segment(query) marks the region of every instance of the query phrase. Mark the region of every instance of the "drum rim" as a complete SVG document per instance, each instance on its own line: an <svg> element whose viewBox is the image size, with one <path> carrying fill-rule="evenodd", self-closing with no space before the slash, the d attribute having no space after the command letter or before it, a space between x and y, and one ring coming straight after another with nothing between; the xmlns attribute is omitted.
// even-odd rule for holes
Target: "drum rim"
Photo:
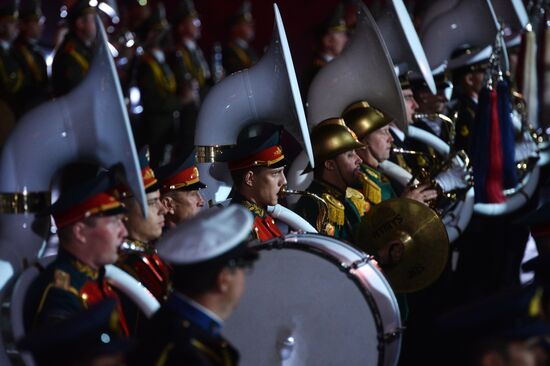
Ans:
<svg viewBox="0 0 550 366"><path fill-rule="evenodd" d="M345 248L353 252L362 258L369 258L367 254L354 247L350 244L340 240L320 234L310 233L298 233L291 234L281 238L276 238L270 241L254 243L251 248L260 251L271 251L285 249L290 249L297 250L314 254L324 259L333 264L350 279L360 291L372 312L377 334L378 365L381 366L385 365L386 351L386 346L390 342L386 342L384 338L385 332L382 314L374 297L367 288L363 287L358 276L352 274L351 270L356 269L352 266L342 266L342 263L336 258L321 250L310 245L310 243L300 243L300 240L304 238L317 237L339 245L343 244ZM296 238L296 241L286 241L288 237ZM368 259L365 265L368 265Z"/></svg>

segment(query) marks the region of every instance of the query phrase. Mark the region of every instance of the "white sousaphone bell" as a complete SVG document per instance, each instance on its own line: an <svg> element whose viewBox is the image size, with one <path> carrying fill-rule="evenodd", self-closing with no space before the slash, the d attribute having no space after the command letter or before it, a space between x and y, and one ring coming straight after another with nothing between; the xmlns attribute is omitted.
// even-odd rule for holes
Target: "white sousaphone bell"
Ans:
<svg viewBox="0 0 550 366"><path fill-rule="evenodd" d="M488 0L462 0L445 12L440 14L429 23L424 23L421 31L420 36L424 49L429 51L427 57L432 70L439 67L449 60L451 54L459 47L466 44L472 47L484 47L494 42L497 30L496 26L488 5Z"/></svg>
<svg viewBox="0 0 550 366"><path fill-rule="evenodd" d="M249 125L260 122L267 122L283 126L302 146L307 153L308 160L314 165L312 149L303 106L285 30L278 7L274 4L275 21L272 42L262 59L253 67L232 74L213 87L203 102L198 116L195 137L195 144L197 148L197 159L201 180L207 184L204 195L207 200L216 203L225 201L230 193L232 182L227 164L218 160L223 154L224 148L234 145L240 132ZM282 206L278 205L269 209L273 216L282 220L295 228L301 228L311 231L312 227L298 215Z"/></svg>
<svg viewBox="0 0 550 366"><path fill-rule="evenodd" d="M0 302L10 310L0 336L0 365L10 365L10 356L15 358L14 364L20 364L22 358L25 365L31 365L28 356L18 354L12 343L25 332L22 327L22 303L27 287L36 274L36 267L32 266L25 270L23 264L50 259L38 257L45 238L35 231L37 226L47 232L50 221L50 217L36 218L35 214L43 210L50 202L50 186L54 174L67 164L77 161L93 161L106 168L116 165L122 166L127 183L146 214L146 201L136 149L117 74L108 48L106 35L100 20L96 18L98 38L95 56L85 79L71 93L41 105L27 113L18 123L5 143L0 160L0 211ZM116 269L109 268L107 272L111 281L136 302L147 315L159 306L157 301L134 279L119 273Z"/></svg>

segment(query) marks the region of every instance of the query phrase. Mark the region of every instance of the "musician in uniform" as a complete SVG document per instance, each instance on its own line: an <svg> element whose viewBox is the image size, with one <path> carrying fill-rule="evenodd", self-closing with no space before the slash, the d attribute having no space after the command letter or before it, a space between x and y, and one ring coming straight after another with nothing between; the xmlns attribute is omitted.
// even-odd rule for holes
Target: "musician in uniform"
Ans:
<svg viewBox="0 0 550 366"><path fill-rule="evenodd" d="M333 118L324 121L315 126L311 132L311 138L316 166L313 171L314 180L307 191L319 197L324 203L305 195L298 202L294 210L320 231L337 238L353 241L355 230L361 218L368 209L364 196L360 192L350 188L359 185L358 174L361 162L361 158L357 155L356 150L365 147L357 139L354 133L347 127L342 119ZM311 167L305 169L311 171Z"/></svg>
<svg viewBox="0 0 550 366"><path fill-rule="evenodd" d="M10 126L15 124L15 115L19 114L16 108L16 101L23 85L23 73L16 60L13 54L12 47L12 43L17 36L17 19L18 15L17 6L15 1L5 1L0 6L0 105L4 123L11 122ZM9 131L2 131L3 136Z"/></svg>
<svg viewBox="0 0 550 366"><path fill-rule="evenodd" d="M239 204L247 208L254 216L254 223L252 233L253 237L262 241L268 240L282 235L274 220L267 212L267 205L275 206L278 202L278 196L282 188L287 183L284 171L286 160L280 142L280 130L273 133L264 133L255 137L238 139L236 146L227 153L226 157L234 185L234 194L231 201L232 204Z"/></svg>
<svg viewBox="0 0 550 366"><path fill-rule="evenodd" d="M175 47L168 59L169 64L175 75L178 93L183 96L183 105L181 119L178 134L180 136L177 150L182 150L193 144L196 120L200 103L205 97L209 87L213 85L209 68L202 51L197 42L201 35L201 21L192 0L186 0L178 3L175 16L172 22Z"/></svg>
<svg viewBox="0 0 550 366"><path fill-rule="evenodd" d="M471 137L478 103L479 93L482 89L485 74L485 70L488 65L488 58L490 55L478 49L467 46L454 51L449 62L448 67L453 77L453 83L456 87L454 96L455 102L454 110L457 112L455 145L457 150L464 150L469 154L471 146Z"/></svg>
<svg viewBox="0 0 550 366"><path fill-rule="evenodd" d="M304 80L304 91L308 88L315 76L325 65L336 57L341 54L348 40L346 22L344 18L344 6L341 2L333 12L331 12L331 16L320 26L316 33L317 40L317 44L314 57L311 65L306 74L306 80Z"/></svg>
<svg viewBox="0 0 550 366"><path fill-rule="evenodd" d="M116 262L119 248L128 233L122 221L125 210L121 202L107 192L113 187L111 176L103 173L93 180L63 191L60 197L50 210L56 223L60 246L57 256L53 262L44 269L30 286L26 296L24 308L24 319L27 330L43 325L51 324L67 318L107 298L113 298L117 303L118 323L121 333L128 335L128 330L118 297L104 277L105 271L104 266Z"/></svg>
<svg viewBox="0 0 550 366"><path fill-rule="evenodd" d="M169 289L170 281L170 268L159 258L153 243L161 237L165 220L164 217L166 210L160 199L159 185L154 173L148 163L146 148L140 152L140 164L142 171L142 178L147 200L147 218L144 217L138 202L125 186L120 186L116 189L116 193L127 208L127 214L125 225L128 232L128 236L121 246L119 259L116 264L134 277L140 282L160 301L164 300ZM128 319L131 326L135 325L133 316L129 312Z"/></svg>
<svg viewBox="0 0 550 366"><path fill-rule="evenodd" d="M249 68L255 64L258 60L256 52L250 44L255 36L255 26L251 11L251 5L250 1L244 1L236 14L230 20L230 39L223 49L223 64L226 75L233 73L240 70Z"/></svg>
<svg viewBox="0 0 550 366"><path fill-rule="evenodd" d="M99 303L55 324L37 329L27 334L17 342L18 349L31 352L34 360L38 366L48 366L52 365L61 366L102 365L114 365L121 366L126 365L126 354L131 350L133 343L131 339L122 336L112 328L112 321L117 315L117 303L112 299L105 299Z"/></svg>
<svg viewBox="0 0 550 366"><path fill-rule="evenodd" d="M157 171L160 184L161 201L166 209L165 222L167 229L172 229L178 224L197 215L204 206L204 200L201 194L200 190L207 186L200 181L198 168L195 164L195 148L192 152L185 160L180 159L161 167Z"/></svg>
<svg viewBox="0 0 550 366"><path fill-rule="evenodd" d="M353 131L365 147L357 150L357 154L362 160L360 167L360 177L362 192L369 203L375 205L385 200L398 197L389 180L379 169L378 165L389 158L393 139L389 130L389 125L391 118L365 101L361 101L350 105L344 112L342 117L349 128ZM426 184L415 188L409 187L404 190L400 197L414 199L424 204L437 197L437 192Z"/></svg>
<svg viewBox="0 0 550 366"><path fill-rule="evenodd" d="M183 101L182 96L178 94L175 76L166 59L166 55L161 46L161 42L167 34L169 27L163 5L159 3L154 9L152 15L141 27L139 31L144 43L144 52L138 60L137 73L137 81L141 96L143 111L137 133L138 145L149 144L151 151L151 165L157 168L165 159L167 145L173 144L174 133L179 122Z"/></svg>
<svg viewBox="0 0 550 366"><path fill-rule="evenodd" d="M453 87L447 72L442 72L434 76L437 91L434 96L424 80L414 80L413 85L414 96L418 105L416 118L414 120L414 126L422 129L435 135L448 144L452 145L454 137L454 132L453 121L447 115L447 105L450 100Z"/></svg>
<svg viewBox="0 0 550 366"><path fill-rule="evenodd" d="M41 10L40 0L28 0L21 4L19 14L19 35L14 44L14 54L24 74L24 83L19 100L22 112L27 111L47 100L50 94L46 62L44 56L37 43L41 36L43 24L45 20Z"/></svg>
<svg viewBox="0 0 550 366"><path fill-rule="evenodd" d="M220 365L230 366L238 364L238 351L221 336L222 323L230 316L243 293L245 284L245 269L252 266L258 255L256 251L250 249L247 244L253 221L251 213L239 205L231 205L226 208L208 210L185 222L169 232L158 245L159 255L172 266L174 272L173 279L174 290L166 302L150 321L147 331L132 365L156 365L160 366L181 365L207 366Z"/></svg>
<svg viewBox="0 0 550 366"><path fill-rule="evenodd" d="M68 10L67 21L69 25L69 29L58 49L54 57L52 68L52 83L53 91L55 96L61 96L67 94L83 80L89 69L91 61L93 57L94 45L97 33L97 29L95 21L96 9L90 5L89 0L76 0Z"/></svg>

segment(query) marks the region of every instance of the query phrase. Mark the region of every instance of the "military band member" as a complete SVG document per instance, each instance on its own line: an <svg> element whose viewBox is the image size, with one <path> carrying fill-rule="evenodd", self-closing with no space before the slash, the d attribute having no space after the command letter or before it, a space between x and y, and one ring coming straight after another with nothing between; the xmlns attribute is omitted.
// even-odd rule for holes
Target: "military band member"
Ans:
<svg viewBox="0 0 550 366"><path fill-rule="evenodd" d="M366 200L371 204L377 204L385 200L398 197L389 180L379 169L379 164L384 161L389 159L392 146L393 138L389 131L391 118L365 101L361 101L351 105L343 112L343 118L349 128L354 132L361 143L364 144L364 148L356 150L363 162L360 166L360 178L362 190ZM437 197L437 191L425 185L414 188L406 188L400 197L414 199L425 204L429 201Z"/></svg>
<svg viewBox="0 0 550 366"><path fill-rule="evenodd" d="M348 40L346 22L344 18L344 6L341 2L332 13L328 20L321 25L316 33L318 38L315 53L312 64L306 76L305 85L305 91L319 70L336 57L341 54Z"/></svg>
<svg viewBox="0 0 550 366"><path fill-rule="evenodd" d="M232 366L238 364L238 352L221 335L223 323L232 313L244 291L245 281L245 269L252 266L258 255L255 251L248 248L247 244L253 221L252 216L249 211L238 205L232 205L222 209L214 208L203 212L194 218L183 223L168 233L158 245L159 255L173 267L174 273L173 279L174 289L167 301L153 317L141 343L140 351L132 364L165 366L176 365L212 366L217 365Z"/></svg>
<svg viewBox="0 0 550 366"><path fill-rule="evenodd" d="M90 5L89 0L77 0L68 10L67 21L69 25L69 31L65 36L54 57L52 68L52 81L53 91L56 96L61 96L67 94L83 80L89 69L93 54L94 43L97 35L97 29L95 21L96 9Z"/></svg>
<svg viewBox="0 0 550 366"><path fill-rule="evenodd" d="M247 208L254 216L253 237L262 241L268 240L282 235L274 220L267 212L267 205L275 206L278 202L278 196L283 186L287 183L284 171L286 160L280 142L280 131L270 134L264 134L256 137L239 140L235 148L228 152L226 156L234 185L234 194L231 201L232 204L239 204Z"/></svg>
<svg viewBox="0 0 550 366"><path fill-rule="evenodd" d="M160 301L165 300L170 284L170 268L159 258L154 245L155 241L161 237L165 220L164 217L166 210L160 199L159 185L153 171L150 167L147 159L146 148L140 154L140 164L142 171L142 177L147 200L147 215L145 219L137 200L125 187L119 187L115 193L120 197L127 209L127 214L125 225L128 232L128 236L121 246L119 259L116 264L138 280ZM133 318L128 310L128 321L134 326Z"/></svg>
<svg viewBox="0 0 550 366"><path fill-rule="evenodd" d="M355 230L361 218L368 208L361 192L349 188L359 185L358 174L362 160L355 151L365 146L357 140L355 135L344 123L342 119L333 118L326 120L315 126L311 132L311 138L316 166L314 170L314 180L307 191L313 193L325 201L329 211L324 213L317 201L307 196L302 197L298 202L295 210L316 228L334 237L352 241L354 237ZM327 216L325 228L318 226L319 221L324 221L321 216Z"/></svg>
<svg viewBox="0 0 550 366"><path fill-rule="evenodd" d="M455 51L451 56L448 67L453 76L453 82L456 88L455 98L455 109L457 113L456 126L456 133L455 144L457 149L464 150L468 153L470 152L471 138L478 103L479 93L482 89L485 75L485 70L488 65L488 60L490 53L482 52L486 50L481 50L470 47L465 47Z"/></svg>
<svg viewBox="0 0 550 366"><path fill-rule="evenodd" d="M21 114L29 110L48 99L50 93L46 62L44 56L37 43L40 39L45 18L42 13L39 0L28 0L21 4L19 14L19 35L14 44L14 54L24 74L24 81L19 101L21 108Z"/></svg>
<svg viewBox="0 0 550 366"><path fill-rule="evenodd" d="M201 194L200 190L207 186L200 181L198 168L195 164L195 149L184 161L177 160L167 165L160 167L157 171L160 184L161 201L166 209L165 222L167 229L172 229L178 224L197 215L204 206L204 200Z"/></svg>
<svg viewBox="0 0 550 366"><path fill-rule="evenodd" d="M25 301L25 322L27 330L43 325L52 324L67 318L108 297L117 300L117 309L120 329L123 334L128 334L128 328L116 294L105 279L104 265L115 263L118 257L118 250L127 234L123 221L125 210L120 201L107 192L112 189L112 180L107 174L102 174L96 179L63 191L60 197L50 210L56 223L60 246L58 254L54 261L43 270L29 288Z"/></svg>
<svg viewBox="0 0 550 366"><path fill-rule="evenodd" d="M258 60L256 52L250 44L255 36L255 26L251 11L251 5L250 1L244 1L236 14L230 20L230 39L223 49L223 64L226 75L233 73L240 70L249 68L255 64Z"/></svg>
<svg viewBox="0 0 550 366"><path fill-rule="evenodd" d="M13 54L12 47L12 43L17 36L17 19L18 15L17 6L15 1L8 1L0 3L0 105L4 120L4 124L10 122L12 126L15 122L15 116L19 114L17 108L16 99L22 88L23 84L23 73L16 60Z"/></svg>
<svg viewBox="0 0 550 366"><path fill-rule="evenodd" d="M192 0L186 0L179 2L173 22L174 50L168 58L169 64L175 75L178 94L182 96L183 102L179 128L177 132L179 136L176 142L176 155L193 145L196 120L200 103L206 95L212 83L209 66L197 42L201 36L201 21Z"/></svg>
<svg viewBox="0 0 550 366"><path fill-rule="evenodd" d="M112 299L107 299L53 325L40 328L29 333L17 343L19 350L30 351L37 366L80 366L85 365L122 366L126 365L126 355L133 345L133 341L126 337L122 337L112 329L112 321L116 314L116 302Z"/></svg>
<svg viewBox="0 0 550 366"><path fill-rule="evenodd" d="M454 128L452 120L447 116L448 110L447 105L450 100L453 87L448 77L448 73L442 72L434 76L437 90L436 95L432 94L426 83L422 81L415 81L413 87L415 99L418 105L416 113L421 116L413 121L415 126L433 134L450 145L453 143L452 138Z"/></svg>
<svg viewBox="0 0 550 366"><path fill-rule="evenodd" d="M177 85L175 76L168 64L161 44L169 29L163 4L159 3L154 9L152 15L141 27L139 33L143 39L144 45L144 52L138 61L137 72L137 79L143 110L141 117L141 128L137 131L139 144L148 143L151 150L151 164L157 168L166 158L166 146L173 143L176 126L179 122L183 100L177 92Z"/></svg>

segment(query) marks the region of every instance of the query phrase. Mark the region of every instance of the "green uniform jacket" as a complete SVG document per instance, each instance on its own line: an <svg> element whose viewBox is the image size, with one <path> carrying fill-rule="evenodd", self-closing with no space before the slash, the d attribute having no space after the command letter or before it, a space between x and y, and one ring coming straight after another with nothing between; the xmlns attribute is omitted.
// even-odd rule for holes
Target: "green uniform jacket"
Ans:
<svg viewBox="0 0 550 366"><path fill-rule="evenodd" d="M380 171L365 164L361 164L360 169L361 173L363 174L361 180L363 188L362 192L366 200L371 204L375 205L381 202L392 198L396 198L397 196L393 188L389 179Z"/></svg>
<svg viewBox="0 0 550 366"><path fill-rule="evenodd" d="M18 104L21 106L21 114L33 108L47 100L49 97L49 82L47 72L47 66L43 55L37 45L19 37L15 42L13 47L14 55L22 69L24 80Z"/></svg>
<svg viewBox="0 0 550 366"><path fill-rule="evenodd" d="M256 53L253 48L248 45L247 47L243 47L237 42L233 41L229 42L223 50L223 65L227 76L231 74L238 71L249 68L255 64L258 60Z"/></svg>
<svg viewBox="0 0 550 366"><path fill-rule="evenodd" d="M351 199L346 198L346 194L330 184L318 180L314 180L307 191L315 194L326 201L328 208L328 217L329 227L328 234L333 237L353 242L355 231L360 221L362 214L359 208L355 205ZM304 195L298 202L294 210L307 220L310 224L318 229L317 222L321 214L317 201L312 198Z"/></svg>
<svg viewBox="0 0 550 366"><path fill-rule="evenodd" d="M17 105L17 98L22 89L24 78L23 72L19 66L14 56L12 48L4 49L0 44L0 100L4 102L11 110L14 114L18 115L20 114L16 107ZM6 118L8 117L4 116L2 117ZM0 121L2 121L1 117Z"/></svg>
<svg viewBox="0 0 550 366"><path fill-rule="evenodd" d="M93 56L93 48L87 46L76 36L69 32L65 37L62 43L58 49L55 55L52 66L52 81L53 91L55 96L61 96L67 94L83 80L89 69Z"/></svg>

